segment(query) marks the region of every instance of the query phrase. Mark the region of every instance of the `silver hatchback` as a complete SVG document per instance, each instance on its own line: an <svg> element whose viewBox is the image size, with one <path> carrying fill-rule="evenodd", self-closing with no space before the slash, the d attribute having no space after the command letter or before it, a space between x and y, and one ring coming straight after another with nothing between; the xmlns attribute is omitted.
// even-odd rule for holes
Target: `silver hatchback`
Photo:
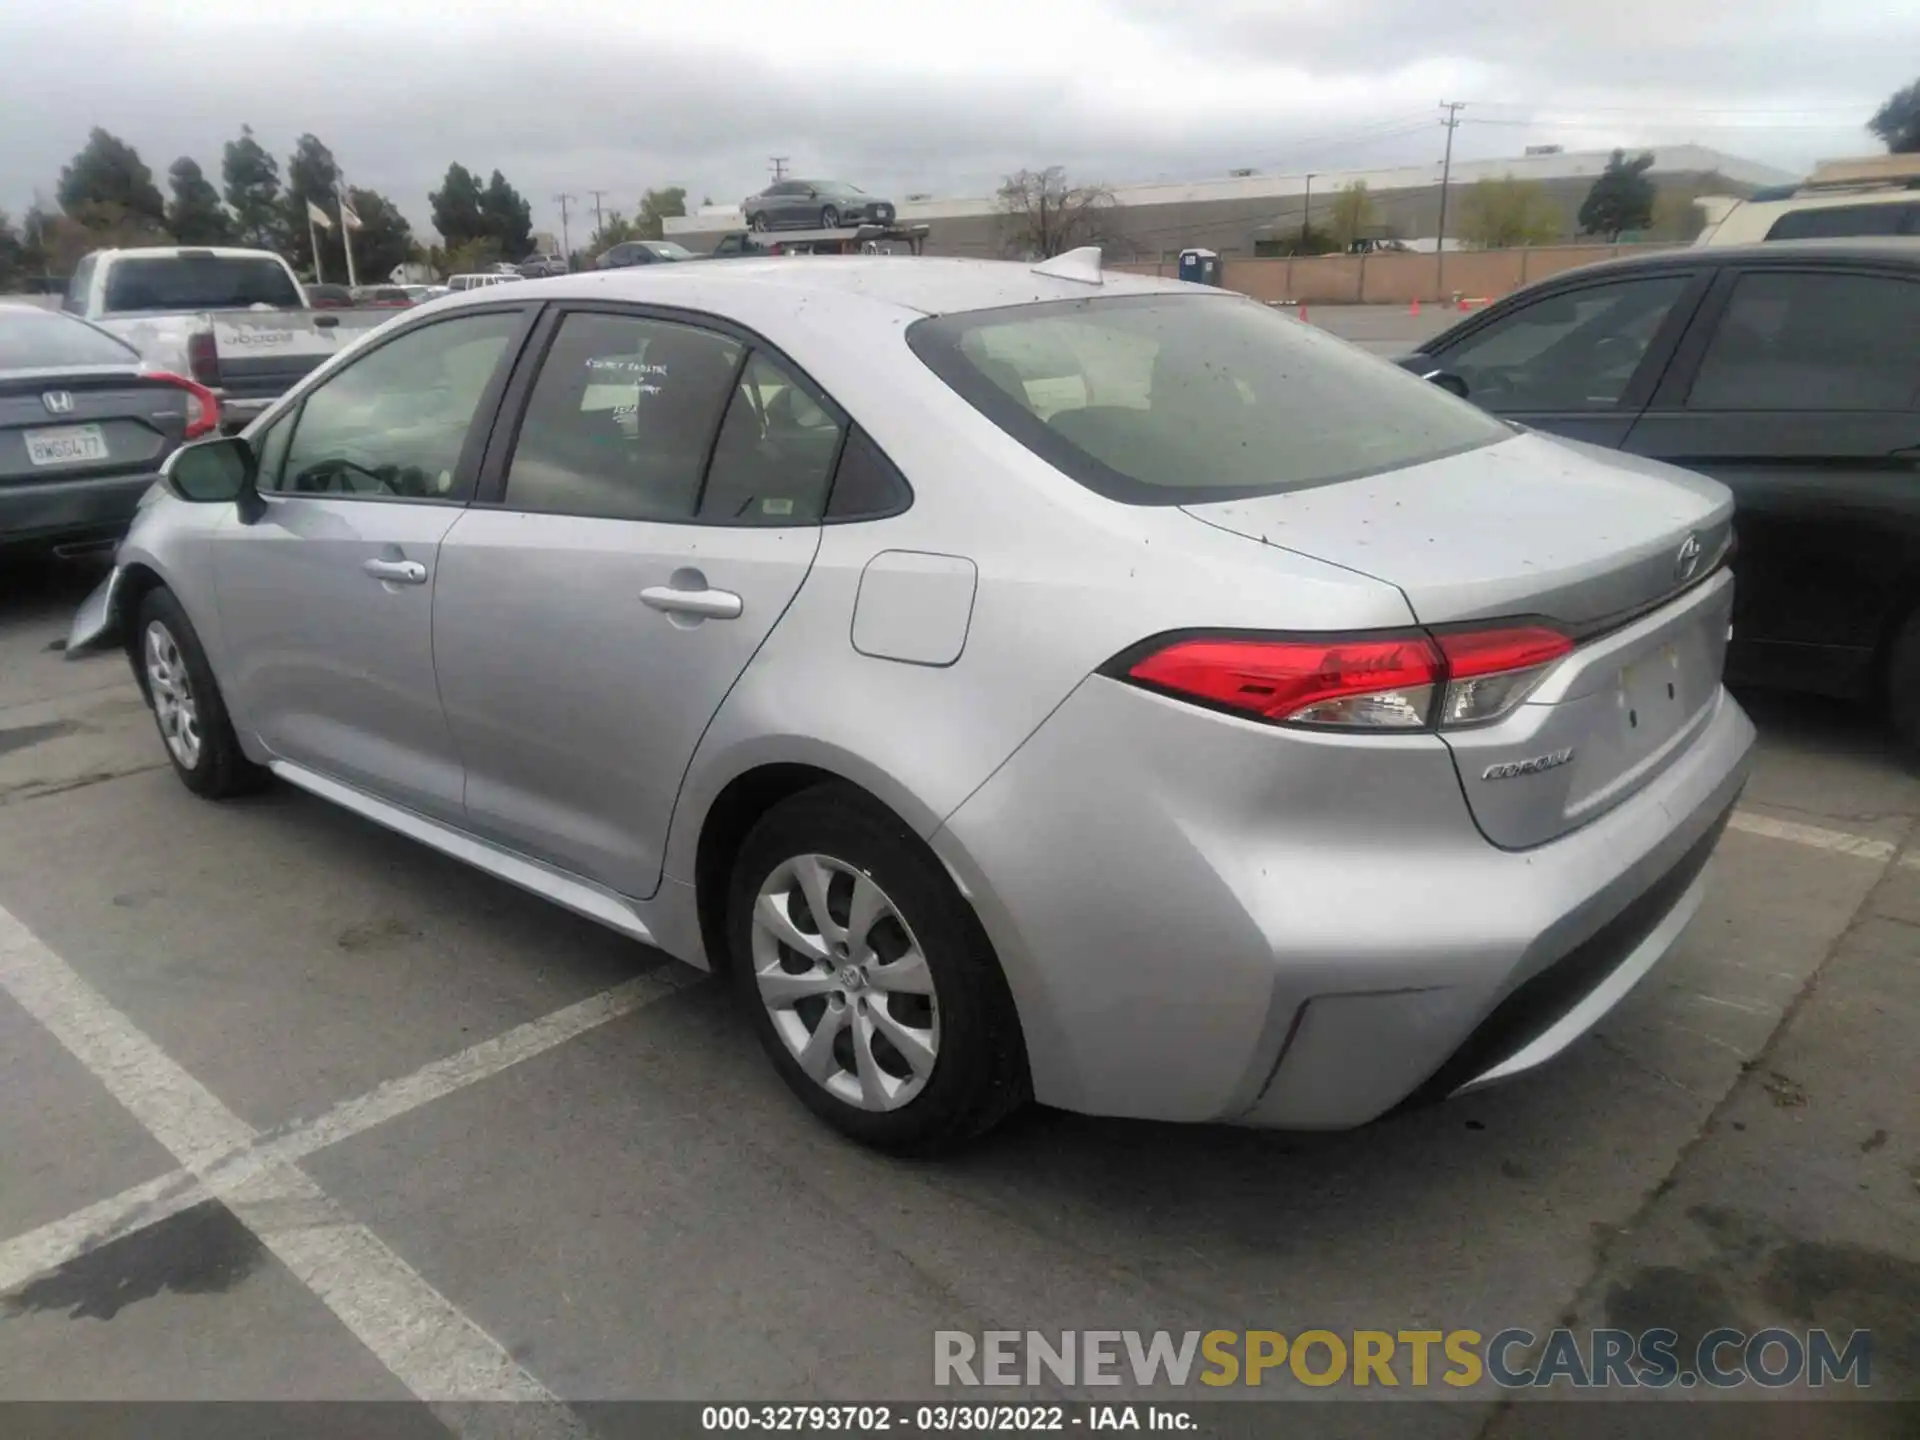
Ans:
<svg viewBox="0 0 1920 1440"><path fill-rule="evenodd" d="M1732 589L1728 493L1687 473L1521 431L1334 339L1230 293L1102 272L1081 252L1038 267L948 260L844 259L637 267L479 291L412 310L329 362L239 437L183 449L75 622L70 649L124 642L181 779L213 798L277 776L700 966L730 974L778 1071L813 1110L863 1142L922 1151L973 1136L1029 1097L1087 1113L1298 1127L1345 1127L1534 1067L1584 1033L1664 954L1698 905L1705 863L1745 777L1753 730L1719 683Z"/></svg>

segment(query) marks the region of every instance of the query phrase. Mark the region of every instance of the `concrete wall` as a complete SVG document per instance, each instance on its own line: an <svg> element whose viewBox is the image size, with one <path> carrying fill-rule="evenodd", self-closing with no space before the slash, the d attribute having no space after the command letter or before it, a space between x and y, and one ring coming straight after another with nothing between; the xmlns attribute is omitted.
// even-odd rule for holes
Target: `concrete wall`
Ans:
<svg viewBox="0 0 1920 1440"><path fill-rule="evenodd" d="M1407 304L1416 299L1431 302L1459 297L1494 299L1548 276L1620 255L1652 252L1675 247L1669 244L1576 245L1446 253L1443 271L1436 255L1387 253L1358 256L1324 256L1287 259L1228 259L1223 268L1224 286L1270 302ZM1170 262L1114 264L1116 270L1172 276L1178 266Z"/></svg>

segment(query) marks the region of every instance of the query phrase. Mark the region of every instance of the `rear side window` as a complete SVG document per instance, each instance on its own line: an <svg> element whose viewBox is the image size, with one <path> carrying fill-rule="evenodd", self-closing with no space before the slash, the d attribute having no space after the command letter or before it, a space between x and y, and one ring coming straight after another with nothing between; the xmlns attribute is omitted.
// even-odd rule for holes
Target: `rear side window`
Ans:
<svg viewBox="0 0 1920 1440"><path fill-rule="evenodd" d="M1766 240L1892 236L1920 234L1920 203L1882 203L1874 204L1812 208L1791 211L1780 217L1767 232Z"/></svg>
<svg viewBox="0 0 1920 1440"><path fill-rule="evenodd" d="M160 312L215 309L243 309L254 305L301 309L302 296L284 266L267 257L218 257L210 254L126 259L115 261L109 269L104 309L109 312Z"/></svg>
<svg viewBox="0 0 1920 1440"><path fill-rule="evenodd" d="M1920 396L1920 279L1883 275L1782 271L1741 274L1704 354L1686 402L1689 409L1735 411L1803 410L1876 411L1912 409Z"/></svg>
<svg viewBox="0 0 1920 1440"><path fill-rule="evenodd" d="M0 371L49 367L100 366L129 366L139 363L139 356L129 346L84 322L56 312L24 307L0 307Z"/></svg>
<svg viewBox="0 0 1920 1440"><path fill-rule="evenodd" d="M621 520L687 521L696 514L708 455L739 371L743 347L728 337L695 327L632 316L578 313L566 316L545 357L529 400L507 474L505 504L513 509Z"/></svg>
<svg viewBox="0 0 1920 1440"><path fill-rule="evenodd" d="M1419 464L1500 441L1513 433L1506 425L1427 383L1316 329L1239 298L1147 295L1043 303L923 319L908 329L908 343L923 362L989 420L1071 478L1109 498L1133 504L1180 504L1289 491Z"/></svg>

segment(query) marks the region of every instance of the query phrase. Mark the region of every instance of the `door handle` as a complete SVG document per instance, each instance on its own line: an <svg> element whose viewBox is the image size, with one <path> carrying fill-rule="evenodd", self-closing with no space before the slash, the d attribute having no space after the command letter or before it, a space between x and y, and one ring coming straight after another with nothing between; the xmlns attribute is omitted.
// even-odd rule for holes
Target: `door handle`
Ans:
<svg viewBox="0 0 1920 1440"><path fill-rule="evenodd" d="M425 583L428 575L426 566L419 561L370 559L363 563L363 571L370 576L388 583L416 585Z"/></svg>
<svg viewBox="0 0 1920 1440"><path fill-rule="evenodd" d="M641 590L640 598L647 607L671 614L682 614L714 619L736 619L743 613L743 602L739 594L717 589L683 589L670 586L656 586Z"/></svg>

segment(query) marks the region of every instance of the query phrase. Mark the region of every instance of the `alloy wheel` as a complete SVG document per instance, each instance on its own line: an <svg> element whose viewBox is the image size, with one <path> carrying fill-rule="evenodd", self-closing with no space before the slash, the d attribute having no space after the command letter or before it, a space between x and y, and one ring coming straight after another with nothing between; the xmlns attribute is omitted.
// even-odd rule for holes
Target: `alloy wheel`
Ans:
<svg viewBox="0 0 1920 1440"><path fill-rule="evenodd" d="M831 206L823 207L821 212L820 223L822 229L833 229L839 226L840 218L836 209Z"/></svg>
<svg viewBox="0 0 1920 1440"><path fill-rule="evenodd" d="M781 862L761 885L753 906L751 948L756 986L777 1034L806 1075L840 1100L863 1110L890 1111L909 1103L924 1089L938 1058L941 1019L932 974L915 935L894 903L869 875L833 857L805 853Z"/></svg>
<svg viewBox="0 0 1920 1440"><path fill-rule="evenodd" d="M198 764L202 750L200 719L189 675L176 638L162 621L154 620L146 628L144 643L145 670L159 728L172 755L184 769L193 770Z"/></svg>

